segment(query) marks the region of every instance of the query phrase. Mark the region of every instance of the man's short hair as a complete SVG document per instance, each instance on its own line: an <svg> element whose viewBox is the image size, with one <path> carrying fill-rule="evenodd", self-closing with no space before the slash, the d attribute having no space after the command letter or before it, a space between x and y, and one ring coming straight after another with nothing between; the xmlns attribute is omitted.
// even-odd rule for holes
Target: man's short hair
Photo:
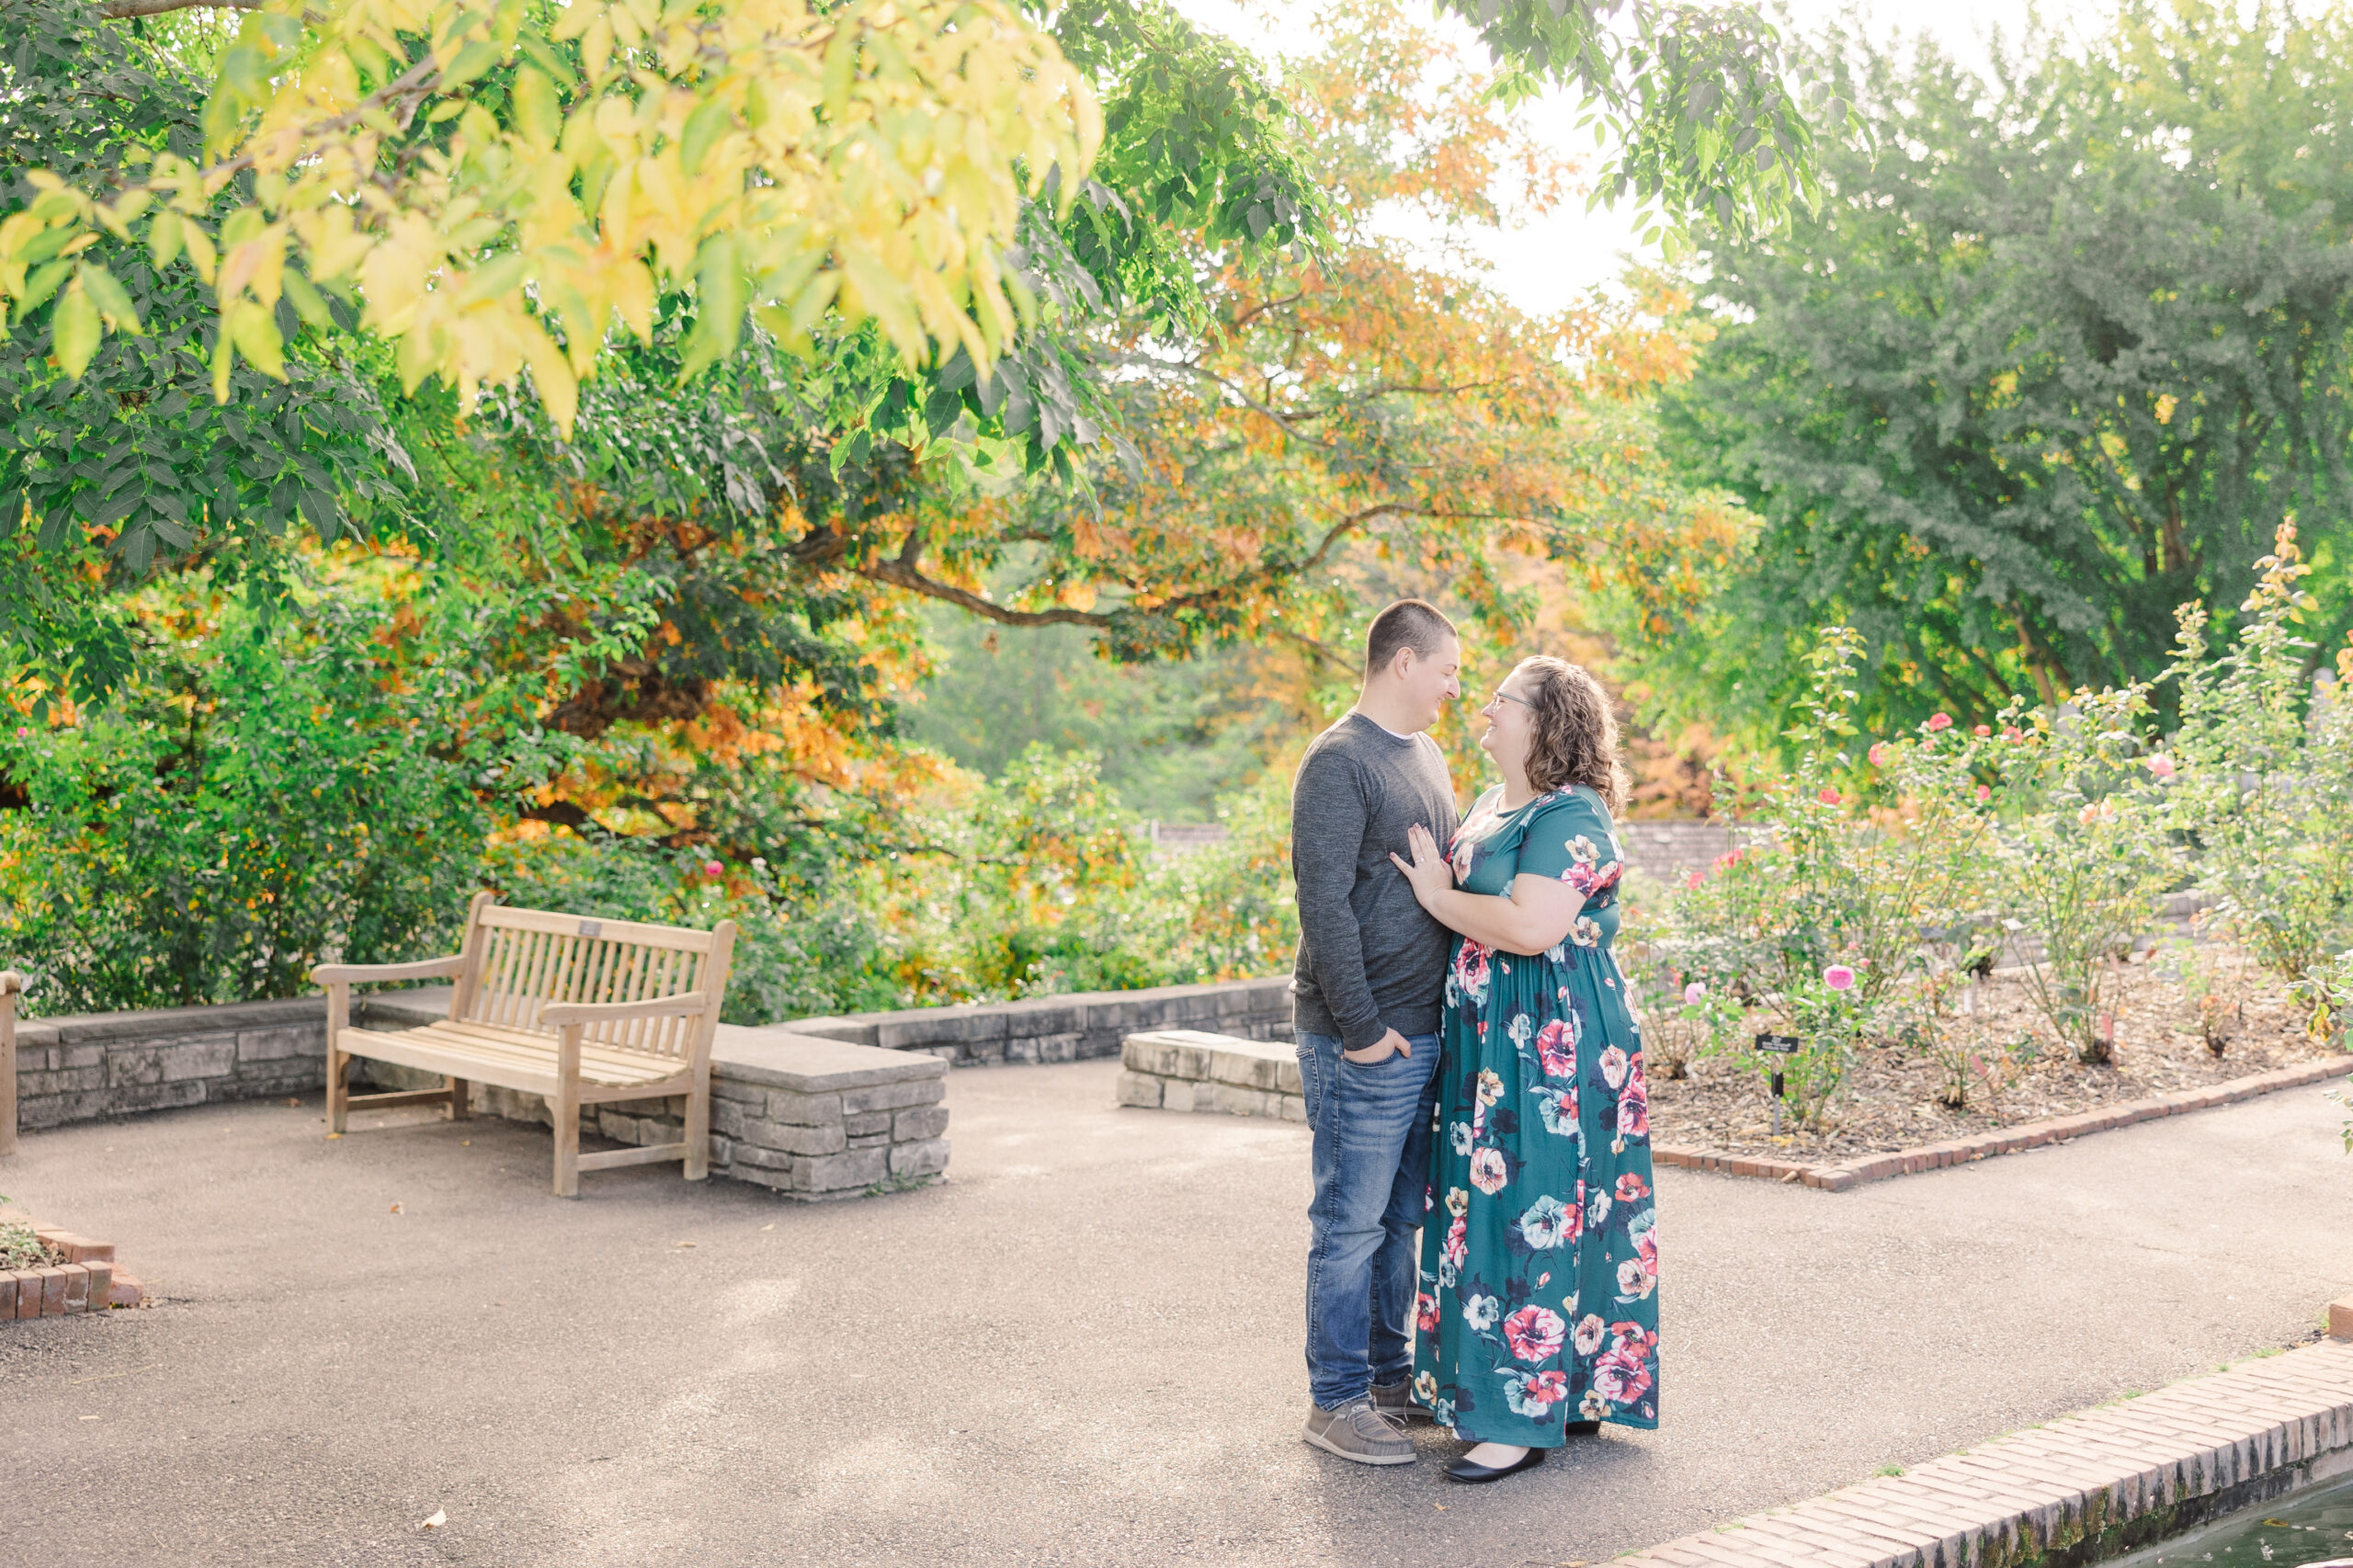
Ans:
<svg viewBox="0 0 2353 1568"><path fill-rule="evenodd" d="M1391 603L1374 618L1366 638L1366 675L1387 668L1400 649L1410 647L1420 659L1434 657L1447 641L1458 640L1452 622L1434 606L1419 598L1406 598Z"/></svg>

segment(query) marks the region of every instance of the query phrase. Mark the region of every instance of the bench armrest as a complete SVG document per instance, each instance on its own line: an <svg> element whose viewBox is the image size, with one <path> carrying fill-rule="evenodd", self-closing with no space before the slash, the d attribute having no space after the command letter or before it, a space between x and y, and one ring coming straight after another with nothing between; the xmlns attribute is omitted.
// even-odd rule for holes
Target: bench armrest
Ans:
<svg viewBox="0 0 2353 1568"><path fill-rule="evenodd" d="M554 1003L542 1007L538 1017L542 1026L559 1028L574 1023L587 1024L700 1013L706 1009L709 1000L701 991L622 1003Z"/></svg>
<svg viewBox="0 0 2353 1568"><path fill-rule="evenodd" d="M331 964L316 966L311 972L311 981L321 985L382 983L457 976L463 971L466 960L463 954L393 964Z"/></svg>

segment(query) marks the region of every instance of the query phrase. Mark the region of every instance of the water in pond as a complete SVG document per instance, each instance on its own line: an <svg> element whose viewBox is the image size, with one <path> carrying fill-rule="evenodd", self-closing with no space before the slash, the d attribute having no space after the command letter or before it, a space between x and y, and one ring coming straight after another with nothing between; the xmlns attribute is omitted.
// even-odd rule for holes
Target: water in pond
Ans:
<svg viewBox="0 0 2353 1568"><path fill-rule="evenodd" d="M2353 1481L2338 1481L2217 1519L2197 1529L2116 1561L2116 1568L2298 1568L2320 1562L2353 1559Z"/></svg>

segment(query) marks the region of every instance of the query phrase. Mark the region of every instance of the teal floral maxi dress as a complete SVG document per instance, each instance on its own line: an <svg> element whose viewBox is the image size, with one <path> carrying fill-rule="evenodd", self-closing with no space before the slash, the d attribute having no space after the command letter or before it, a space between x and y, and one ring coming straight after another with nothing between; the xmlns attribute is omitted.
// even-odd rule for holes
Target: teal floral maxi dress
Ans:
<svg viewBox="0 0 2353 1568"><path fill-rule="evenodd" d="M1434 1147L1419 1267L1415 1387L1419 1401L1461 1439L1546 1448L1561 1445L1568 1420L1607 1420L1646 1429L1657 1426L1656 1237L1645 1085L1639 1031L1613 950L1620 861L1608 812L1597 793L1577 785L1503 812L1500 788L1481 797L1450 846L1458 886L1480 894L1504 894L1521 872L1559 878L1585 895L1579 916L1563 944L1530 959L1458 938L1446 990Z"/></svg>

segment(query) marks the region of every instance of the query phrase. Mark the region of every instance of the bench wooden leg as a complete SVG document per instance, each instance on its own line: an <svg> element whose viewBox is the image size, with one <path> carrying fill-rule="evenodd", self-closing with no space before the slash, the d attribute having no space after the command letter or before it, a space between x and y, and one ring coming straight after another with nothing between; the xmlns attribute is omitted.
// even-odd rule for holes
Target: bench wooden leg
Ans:
<svg viewBox="0 0 2353 1568"><path fill-rule="evenodd" d="M691 1181L706 1180L709 1174L710 1142L710 1105L707 1080L688 1096L685 1119L685 1152L683 1163L685 1178Z"/></svg>
<svg viewBox="0 0 2353 1568"><path fill-rule="evenodd" d="M553 1107L554 1160L553 1193L567 1198L578 1196L580 1116L579 1082L580 1025L574 1024L563 1028L559 1046L558 1094Z"/></svg>
<svg viewBox="0 0 2353 1568"><path fill-rule="evenodd" d="M450 1115L452 1121L471 1119L470 1092L470 1081L450 1075L447 1080L450 1101Z"/></svg>
<svg viewBox="0 0 2353 1568"><path fill-rule="evenodd" d="M330 983L326 988L326 1111L330 1135L339 1135L347 1131L348 1090L347 1084L349 1055L337 1049L338 1037L348 1023L348 987L341 983Z"/></svg>

